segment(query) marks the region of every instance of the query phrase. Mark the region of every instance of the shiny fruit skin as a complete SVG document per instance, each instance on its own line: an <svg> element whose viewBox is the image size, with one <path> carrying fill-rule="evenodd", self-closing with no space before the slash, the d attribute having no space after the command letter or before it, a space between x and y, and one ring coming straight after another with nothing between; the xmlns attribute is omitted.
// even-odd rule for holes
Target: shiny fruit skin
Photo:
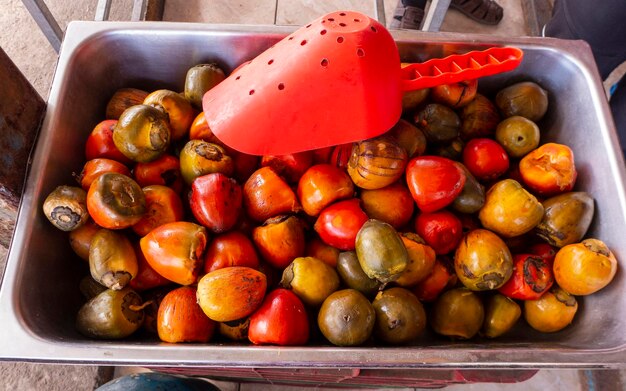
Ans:
<svg viewBox="0 0 626 391"><path fill-rule="evenodd" d="M181 285L190 285L196 282L202 262L202 258L208 239L205 228L193 223L182 221L162 225L154 229L147 235L140 239L141 251L152 268L162 276Z"/></svg>
<svg viewBox="0 0 626 391"><path fill-rule="evenodd" d="M567 146L563 144L551 143L547 143L540 146L523 157L519 164L519 168L521 176L526 186L533 191L541 195L546 196L554 195L572 190L576 182L577 177L577 173L573 151Z"/></svg>
<svg viewBox="0 0 626 391"><path fill-rule="evenodd" d="M333 344L339 346L354 346L361 345L371 337L375 323L375 311L372 305L363 294L353 289L343 289L335 292L328 297L321 306L317 319L319 328L326 339Z"/></svg>
<svg viewBox="0 0 626 391"><path fill-rule="evenodd" d="M305 251L305 255L317 258L333 268L337 266L340 250L323 242L322 240L317 237L313 237L307 241Z"/></svg>
<svg viewBox="0 0 626 391"><path fill-rule="evenodd" d="M146 212L142 218L132 226L133 231L140 236L145 236L153 229L161 225L182 220L184 216L183 205L179 195L175 191L168 187L160 185L151 185L142 188L146 202Z"/></svg>
<svg viewBox="0 0 626 391"><path fill-rule="evenodd" d="M166 116L163 112L151 106L141 104L131 107L124 111L114 129L113 134L113 141L117 149L129 159L136 162L149 162L154 160L163 155L170 145L171 137L171 128Z"/></svg>
<svg viewBox="0 0 626 391"><path fill-rule="evenodd" d="M357 198L348 200L340 201L333 204L323 210L315 223L314 228L322 240L327 244L345 251L354 250L355 246L356 237L363 224L369 219L360 206L360 202Z"/></svg>
<svg viewBox="0 0 626 391"><path fill-rule="evenodd" d="M304 303L312 307L317 307L331 294L339 288L340 281L336 270L319 259L312 257L298 257L291 262L288 267L284 269L280 285L287 289L291 289Z"/></svg>
<svg viewBox="0 0 626 391"><path fill-rule="evenodd" d="M109 101L106 108L106 119L113 119L117 120L126 109L132 106L141 104L149 93L140 89L132 88L119 88L113 95Z"/></svg>
<svg viewBox="0 0 626 391"><path fill-rule="evenodd" d="M181 174L185 182L189 185L198 177L212 173L221 173L229 177L233 175L234 171L234 163L232 157L228 155L225 149L219 145L206 142L202 140L189 140L185 145L179 156Z"/></svg>
<svg viewBox="0 0 626 391"><path fill-rule="evenodd" d="M300 211L301 207L294 192L284 180L270 167L262 167L253 173L244 184L243 189L243 204L247 215L255 221L262 222L272 217L287 213L291 213Z"/></svg>
<svg viewBox="0 0 626 391"><path fill-rule="evenodd" d="M433 249L437 255L444 255L456 249L463 236L461 221L452 213L446 210L429 213L422 213L418 215L415 221L415 232Z"/></svg>
<svg viewBox="0 0 626 391"><path fill-rule="evenodd" d="M115 120L106 120L101 122L96 125L88 137L85 146L85 152L86 160L92 160L98 158L104 158L114 160L124 164L131 164L132 160L126 157L115 145L113 138L114 129L118 122L116 118Z"/></svg>
<svg viewBox="0 0 626 391"><path fill-rule="evenodd" d="M130 288L125 288L121 290L114 290L108 289L94 297L82 306L77 315L76 326L80 333L90 338L101 339L121 339L127 337L132 334L140 328L144 320L144 312L141 307L142 303L140 296Z"/></svg>
<svg viewBox="0 0 626 391"><path fill-rule="evenodd" d="M319 164L311 167L302 175L298 183L297 192L298 198L305 213L311 216L318 216L323 209L338 200L354 197L354 186L349 176L342 170L330 164Z"/></svg>
<svg viewBox="0 0 626 391"><path fill-rule="evenodd" d="M372 304L376 313L376 320L374 332L377 338L388 344L399 345L406 344L413 341L421 335L426 327L426 313L422 305L415 295L406 289L398 287L394 287L378 293Z"/></svg>
<svg viewBox="0 0 626 391"><path fill-rule="evenodd" d="M196 289L192 287L179 287L169 292L160 303L157 315L157 329L159 338L163 341L171 343L190 342L206 343L210 340L214 333L216 328L216 322L208 318L204 313L196 301Z"/></svg>
<svg viewBox="0 0 626 391"><path fill-rule="evenodd" d="M116 172L130 177L131 175L130 170L123 164L114 160L103 158L96 158L86 162L79 176L80 183L83 190L88 191L92 182L101 174L109 172Z"/></svg>
<svg viewBox="0 0 626 391"><path fill-rule="evenodd" d="M460 194L463 189L466 179L461 169L455 165L454 161L449 159L435 156L421 156L411 160L408 165L406 171L406 179L409 190L419 209L423 212L433 212L443 208L452 203L456 197Z"/></svg>
<svg viewBox="0 0 626 391"><path fill-rule="evenodd" d="M178 158L172 155L165 154L152 162L142 163L137 163L133 170L134 178L141 187L152 185L161 185L170 187L179 194L182 192L183 185L183 181L180 169L180 164Z"/></svg>
<svg viewBox="0 0 626 391"><path fill-rule="evenodd" d="M613 280L618 268L617 260L606 244L599 240L590 238L578 243L568 245L560 249L557 253L554 262L554 273L557 284L563 289L573 295L588 295L596 292L604 288Z"/></svg>
<svg viewBox="0 0 626 391"><path fill-rule="evenodd" d="M189 200L192 213L198 222L209 229L212 233L223 233L233 228L238 221L239 215L242 210L243 198L241 186L235 180L220 173L213 173L197 177L193 182L191 188L191 195Z"/></svg>
<svg viewBox="0 0 626 391"><path fill-rule="evenodd" d="M358 260L363 270L370 278L374 278L383 283L387 283L396 280L404 271L409 263L409 256L406 248L400 236L394 228L389 224L373 219L371 219L363 224L357 235L356 239L355 248Z"/></svg>
<svg viewBox="0 0 626 391"><path fill-rule="evenodd" d="M525 319L530 326L536 330L546 333L556 332L561 330L568 326L573 320L578 308L578 304L576 298L556 285L537 300L528 300L524 301L524 315Z"/></svg>
<svg viewBox="0 0 626 391"><path fill-rule="evenodd" d="M502 146L494 140L486 138L476 138L469 141L466 145L463 151L463 163L472 174L479 180L493 180L504 174L509 168L509 158L506 152Z"/></svg>
<svg viewBox="0 0 626 391"><path fill-rule="evenodd" d="M432 302L448 287L455 285L458 279L454 271L452 266L440 258L436 258L435 263L430 274L417 284L412 290L419 300L425 302Z"/></svg>
<svg viewBox="0 0 626 391"><path fill-rule="evenodd" d="M402 233L401 238L406 248L409 257L409 261L405 269L395 281L396 284L405 287L413 286L427 278L432 271L436 261L436 254L432 247L428 246L419 235L411 233Z"/></svg>
<svg viewBox="0 0 626 391"><path fill-rule="evenodd" d="M275 156L271 155L263 156L261 159L261 167L270 166L289 183L298 183L303 174L313 165L313 151L305 151L297 153L284 155L279 155Z"/></svg>
<svg viewBox="0 0 626 391"><path fill-rule="evenodd" d="M145 258L138 242L135 242L133 246L137 260L138 268L136 276L130 281L129 286L137 292L141 292L155 288L166 286L172 283L171 281L162 276L153 269Z"/></svg>
<svg viewBox="0 0 626 391"><path fill-rule="evenodd" d="M104 229L100 229L94 236L91 243L89 253L89 267L92 278L108 288L115 290L120 290L127 286L131 280L138 274L138 264L135 252L130 241L124 234L112 230Z"/></svg>
<svg viewBox="0 0 626 391"><path fill-rule="evenodd" d="M123 229L131 226L141 220L146 210L146 201L142 190L136 182L129 177L116 173L104 173L96 178L92 183L87 194L87 206L89 214L96 223L104 228L113 229Z"/></svg>
<svg viewBox="0 0 626 391"><path fill-rule="evenodd" d="M511 277L503 286L498 289L500 293L513 299L524 300L535 300L548 291L554 282L554 277L552 269L552 263L546 261L537 255L525 254L516 254L513 258L513 273Z"/></svg>
<svg viewBox="0 0 626 391"><path fill-rule="evenodd" d="M294 216L284 215L269 219L262 225L253 229L252 238L255 245L263 259L277 269L284 269L296 258L304 255L306 243L303 222L298 218Z"/></svg>
<svg viewBox="0 0 626 391"><path fill-rule="evenodd" d="M507 238L519 236L529 232L540 223L544 214L544 207L536 198L521 186L517 181L510 179L504 179L493 185L487 192L484 206L479 212L479 217L480 221L484 227L495 232L500 235Z"/></svg>
<svg viewBox="0 0 626 391"><path fill-rule="evenodd" d="M245 235L237 231L232 231L214 237L207 247L204 258L204 272L208 273L221 268L232 266L245 266L255 269L259 269L259 259L255 247L249 238Z"/></svg>
<svg viewBox="0 0 626 391"><path fill-rule="evenodd" d="M243 318L252 314L261 304L265 295L267 286L266 276L259 271L248 267L234 266L215 270L202 277L198 283L197 292L198 303L208 317L218 322L227 322Z"/></svg>
<svg viewBox="0 0 626 391"><path fill-rule="evenodd" d="M348 162L347 171L355 185L363 189L379 189L389 185L401 178L406 166L408 158L406 150L398 144L394 138L386 136L381 136L374 138L358 142L353 145L352 151Z"/></svg>
<svg viewBox="0 0 626 391"><path fill-rule="evenodd" d="M101 227L96 224L90 218L85 224L69 232L70 245L76 254L84 260L88 261L89 257L89 251L93 237L101 228Z"/></svg>
<svg viewBox="0 0 626 391"><path fill-rule="evenodd" d="M588 229L594 216L595 208L593 199L587 192L568 192L550 198L542 202L544 209L544 214L542 219L535 229L536 234L547 242L556 247L561 247L581 241Z"/></svg>
<svg viewBox="0 0 626 391"><path fill-rule="evenodd" d="M195 118L195 111L188 100L176 92L170 90L162 89L150 93L144 100L143 104L152 106L160 110L166 114L171 128L171 140L175 141L183 139L188 135L190 126Z"/></svg>
<svg viewBox="0 0 626 391"><path fill-rule="evenodd" d="M475 98L477 91L478 83L478 79L472 79L450 84L445 84L436 86L431 89L431 95L434 101L444 104L455 109L463 107L470 103Z"/></svg>
<svg viewBox="0 0 626 391"><path fill-rule="evenodd" d="M292 292L286 289L279 288L269 292L260 307L252 314L248 331L248 339L255 344L273 344L281 346L293 346L304 345L308 341L309 335L309 322L305 307L298 297Z"/></svg>
<svg viewBox="0 0 626 391"><path fill-rule="evenodd" d="M454 338L465 339L469 339L478 333L484 321L484 307L479 297L473 292L465 288L456 288L445 292L437 299L433 307L431 315L429 319L431 326L436 333Z"/></svg>
<svg viewBox="0 0 626 391"><path fill-rule="evenodd" d="M465 236L456 250L454 260L456 273L463 285L472 290L478 291L498 289L509 279L512 274L513 264L512 256L506 244L493 232L483 229L476 229L471 231Z"/></svg>
<svg viewBox="0 0 626 391"><path fill-rule="evenodd" d="M520 307L516 302L509 298L500 294L495 294L489 298L485 306L485 317L482 327L481 334L489 338L495 338L504 334L512 328L520 317L522 312Z"/></svg>
<svg viewBox="0 0 626 391"><path fill-rule="evenodd" d="M372 298L378 291L382 284L378 280L370 278L363 270L356 255L356 251L348 251L340 253L337 265L337 271L344 285L350 288L358 291L367 297Z"/></svg>
<svg viewBox="0 0 626 391"><path fill-rule="evenodd" d="M406 225L412 217L414 209L414 201L409 190L400 181L380 189L370 190L362 190L360 198L365 212L369 218L380 220L392 225L395 229L400 229Z"/></svg>
<svg viewBox="0 0 626 391"><path fill-rule="evenodd" d="M495 138L505 150L510 157L515 158L520 158L539 146L540 140L540 131L537 125L533 122L523 117L518 116L514 116L506 119L499 123L496 130Z"/></svg>

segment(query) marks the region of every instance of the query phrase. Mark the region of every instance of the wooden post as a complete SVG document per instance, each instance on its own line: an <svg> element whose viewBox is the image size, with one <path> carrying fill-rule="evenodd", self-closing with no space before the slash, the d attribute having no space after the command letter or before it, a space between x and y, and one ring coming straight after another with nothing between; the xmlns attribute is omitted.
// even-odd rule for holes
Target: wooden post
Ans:
<svg viewBox="0 0 626 391"><path fill-rule="evenodd" d="M45 111L46 104L4 51L0 47L0 245L7 247L10 241L15 222L17 210L23 187L28 159Z"/></svg>

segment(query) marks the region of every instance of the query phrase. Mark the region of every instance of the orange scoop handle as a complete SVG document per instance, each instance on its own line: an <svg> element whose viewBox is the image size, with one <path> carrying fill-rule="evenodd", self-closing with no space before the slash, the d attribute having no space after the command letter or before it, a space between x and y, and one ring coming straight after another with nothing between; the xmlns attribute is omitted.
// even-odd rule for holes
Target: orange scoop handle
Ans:
<svg viewBox="0 0 626 391"><path fill-rule="evenodd" d="M474 51L463 54L451 55L441 59L432 59L422 63L411 64L401 69L401 87L403 91L410 91L469 80L492 75L512 70L516 68L522 60L523 56L522 50L514 47L495 47L480 51Z"/></svg>

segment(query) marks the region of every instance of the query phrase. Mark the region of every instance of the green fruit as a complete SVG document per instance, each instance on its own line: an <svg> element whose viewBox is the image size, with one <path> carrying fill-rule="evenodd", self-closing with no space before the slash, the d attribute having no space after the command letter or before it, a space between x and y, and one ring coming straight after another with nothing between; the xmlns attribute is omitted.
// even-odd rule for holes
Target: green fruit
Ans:
<svg viewBox="0 0 626 391"><path fill-rule="evenodd" d="M375 335L381 340L390 344L406 344L418 338L423 332L426 326L426 314L422 305L415 295L406 289L398 287L395 287L379 292L372 304L376 313Z"/></svg>
<svg viewBox="0 0 626 391"><path fill-rule="evenodd" d="M535 229L537 235L544 239L550 244L559 248L571 244L578 242L583 238L588 229L594 214L594 200L587 192L568 192L545 200L542 204L545 211L542 219Z"/></svg>
<svg viewBox="0 0 626 391"><path fill-rule="evenodd" d="M476 229L469 232L463 239L456 250L454 260L456 274L465 287L475 291L491 290L500 288L512 275L513 265L512 255L503 240L491 231L483 229Z"/></svg>
<svg viewBox="0 0 626 391"><path fill-rule="evenodd" d="M198 109L202 109L202 98L206 92L218 84L226 78L224 71L215 63L209 64L199 64L189 69L186 75L184 93L185 97Z"/></svg>
<svg viewBox="0 0 626 391"><path fill-rule="evenodd" d="M348 288L351 288L356 290L368 297L373 297L378 291L381 285L381 284L378 280L368 277L363 270L354 251L340 252L337 263L337 271L343 282Z"/></svg>
<svg viewBox="0 0 626 391"><path fill-rule="evenodd" d="M306 304L312 306L318 306L332 293L338 289L339 285L339 278L335 269L315 257L298 257L289 264L283 272L280 284L285 288L290 289Z"/></svg>
<svg viewBox="0 0 626 391"><path fill-rule="evenodd" d="M409 263L408 253L403 243L401 238L393 227L389 224L373 219L369 219L361 228L357 234L355 246L357 257L362 268L368 277L375 279L383 283L387 283L397 279Z"/></svg>
<svg viewBox="0 0 626 391"><path fill-rule="evenodd" d="M443 293L437 300L434 305L430 319L431 326L436 333L454 338L467 339L471 338L478 333L483 323L484 317L484 310L482 302L476 294L465 288L456 288Z"/></svg>
<svg viewBox="0 0 626 391"><path fill-rule="evenodd" d="M488 299L485 311L485 316L482 328L482 334L489 338L495 338L509 331L515 324L521 315L521 308L515 301L501 294L497 293Z"/></svg>
<svg viewBox="0 0 626 391"><path fill-rule="evenodd" d="M522 116L534 122L538 121L544 116L547 111L548 105L548 95L546 91L534 82L521 82L507 87L498 92L495 99L495 104L505 118L513 116Z"/></svg>
<svg viewBox="0 0 626 391"><path fill-rule="evenodd" d="M375 324L375 312L372 305L363 294L353 289L344 289L333 293L324 301L319 311L317 320L321 333L333 344L339 346L356 346L362 344L370 338Z"/></svg>
<svg viewBox="0 0 626 391"><path fill-rule="evenodd" d="M76 325L79 332L88 337L100 339L119 339L124 338L132 334L141 326L144 319L144 315L141 297L129 288L116 291L108 289L96 296L83 305L79 311L77 317Z"/></svg>
<svg viewBox="0 0 626 391"><path fill-rule="evenodd" d="M504 120L498 124L495 135L496 140L500 143L510 157L515 158L520 158L539 146L540 140L540 131L537 125L532 121L526 118L519 116L513 116Z"/></svg>

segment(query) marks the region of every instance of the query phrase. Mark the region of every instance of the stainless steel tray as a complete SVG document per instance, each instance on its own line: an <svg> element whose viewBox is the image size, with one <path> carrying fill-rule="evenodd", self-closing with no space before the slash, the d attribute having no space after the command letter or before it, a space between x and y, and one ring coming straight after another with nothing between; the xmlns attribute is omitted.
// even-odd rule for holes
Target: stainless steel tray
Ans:
<svg viewBox="0 0 626 391"><path fill-rule="evenodd" d="M492 341L477 339L466 342L454 342L429 334L413 346L340 348L329 346L284 347L219 344L185 344L173 345L137 339L115 342L90 341L75 331L74 320L82 301L77 283L87 272L86 265L71 252L66 234L53 228L40 211L45 196L58 185L72 183L72 173L81 170L85 140L94 125L103 119L105 104L116 89L126 86L148 89L165 88L181 90L187 68L201 62L216 61L228 70L255 56L290 32L291 28L160 23L73 22L68 28L50 95L47 113L34 151L0 294L0 359L86 363L182 366L312 367L409 368L617 367L626 362L626 300L624 274L620 271L611 285L599 293L580 299L580 310L573 325L558 334L542 334L533 331L522 322L506 337ZM540 124L545 140L563 141L574 149L579 173L578 188L594 194L597 210L589 235L603 239L617 255L622 269L626 258L626 196L624 190L625 169L614 126L590 50L584 42L531 38L513 38L439 33L395 32L403 61L420 61L448 54L506 44L518 46L526 52L520 68L513 72L480 80L481 89L491 91L500 86L523 80L534 80L550 91L550 113Z"/></svg>

